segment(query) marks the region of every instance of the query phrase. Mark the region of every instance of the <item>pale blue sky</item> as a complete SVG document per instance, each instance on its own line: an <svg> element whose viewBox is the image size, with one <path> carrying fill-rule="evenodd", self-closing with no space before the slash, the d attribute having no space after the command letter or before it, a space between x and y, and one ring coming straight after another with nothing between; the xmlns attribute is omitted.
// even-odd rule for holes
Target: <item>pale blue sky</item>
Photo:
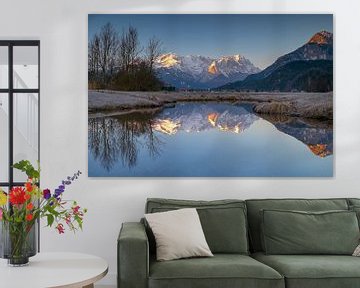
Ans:
<svg viewBox="0 0 360 288"><path fill-rule="evenodd" d="M107 22L112 23L116 29L120 33L130 25L137 27L141 44L145 45L150 37L155 36L163 42L163 53L172 52L182 55L194 54L215 57L238 54L242 54L262 70L271 64L279 57L296 49L304 44L314 34L322 30L333 32L333 16L329 14L200 14L94 14L90 14L89 19L89 40Z"/></svg>

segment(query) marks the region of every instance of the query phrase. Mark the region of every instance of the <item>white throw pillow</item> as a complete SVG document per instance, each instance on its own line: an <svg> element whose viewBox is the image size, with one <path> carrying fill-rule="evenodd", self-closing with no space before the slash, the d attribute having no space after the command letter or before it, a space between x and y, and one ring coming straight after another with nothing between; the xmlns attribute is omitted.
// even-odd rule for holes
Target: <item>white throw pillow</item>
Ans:
<svg viewBox="0 0 360 288"><path fill-rule="evenodd" d="M354 251L352 255L353 256L360 257L360 244L359 244Z"/></svg>
<svg viewBox="0 0 360 288"><path fill-rule="evenodd" d="M187 208L171 211L158 213L146 214L144 215L155 237L156 242L157 260L159 261L172 260L182 258L194 257L213 256L206 241L198 214L195 208Z"/></svg>

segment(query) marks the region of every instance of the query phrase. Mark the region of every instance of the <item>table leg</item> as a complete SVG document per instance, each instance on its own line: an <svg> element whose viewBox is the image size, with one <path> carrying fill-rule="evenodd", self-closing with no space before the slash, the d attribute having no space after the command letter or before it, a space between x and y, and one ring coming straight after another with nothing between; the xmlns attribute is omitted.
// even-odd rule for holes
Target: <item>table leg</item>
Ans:
<svg viewBox="0 0 360 288"><path fill-rule="evenodd" d="M94 288L94 284L90 284L86 286L83 286L83 288Z"/></svg>

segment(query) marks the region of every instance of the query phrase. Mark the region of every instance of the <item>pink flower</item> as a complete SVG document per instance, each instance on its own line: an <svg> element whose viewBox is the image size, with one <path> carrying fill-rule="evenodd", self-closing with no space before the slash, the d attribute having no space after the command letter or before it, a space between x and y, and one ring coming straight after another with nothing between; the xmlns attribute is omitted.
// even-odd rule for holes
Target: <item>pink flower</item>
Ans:
<svg viewBox="0 0 360 288"><path fill-rule="evenodd" d="M63 224L59 223L55 228L57 229L59 234L63 234L65 230L63 226Z"/></svg>
<svg viewBox="0 0 360 288"><path fill-rule="evenodd" d="M79 214L79 212L80 206L74 206L76 207L72 207L73 213L75 215Z"/></svg>
<svg viewBox="0 0 360 288"><path fill-rule="evenodd" d="M1 207L0 209L0 220L2 220L3 216L3 212Z"/></svg>
<svg viewBox="0 0 360 288"><path fill-rule="evenodd" d="M65 218L66 223L68 226L71 222L71 215L69 214L67 214Z"/></svg>

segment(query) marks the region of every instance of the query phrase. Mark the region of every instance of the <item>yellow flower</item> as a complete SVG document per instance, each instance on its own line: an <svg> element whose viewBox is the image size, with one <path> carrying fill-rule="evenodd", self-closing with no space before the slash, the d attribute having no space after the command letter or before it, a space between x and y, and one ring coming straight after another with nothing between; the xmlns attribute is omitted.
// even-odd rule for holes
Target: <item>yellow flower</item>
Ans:
<svg viewBox="0 0 360 288"><path fill-rule="evenodd" d="M7 204L7 197L5 193L0 189L0 206L3 206Z"/></svg>

